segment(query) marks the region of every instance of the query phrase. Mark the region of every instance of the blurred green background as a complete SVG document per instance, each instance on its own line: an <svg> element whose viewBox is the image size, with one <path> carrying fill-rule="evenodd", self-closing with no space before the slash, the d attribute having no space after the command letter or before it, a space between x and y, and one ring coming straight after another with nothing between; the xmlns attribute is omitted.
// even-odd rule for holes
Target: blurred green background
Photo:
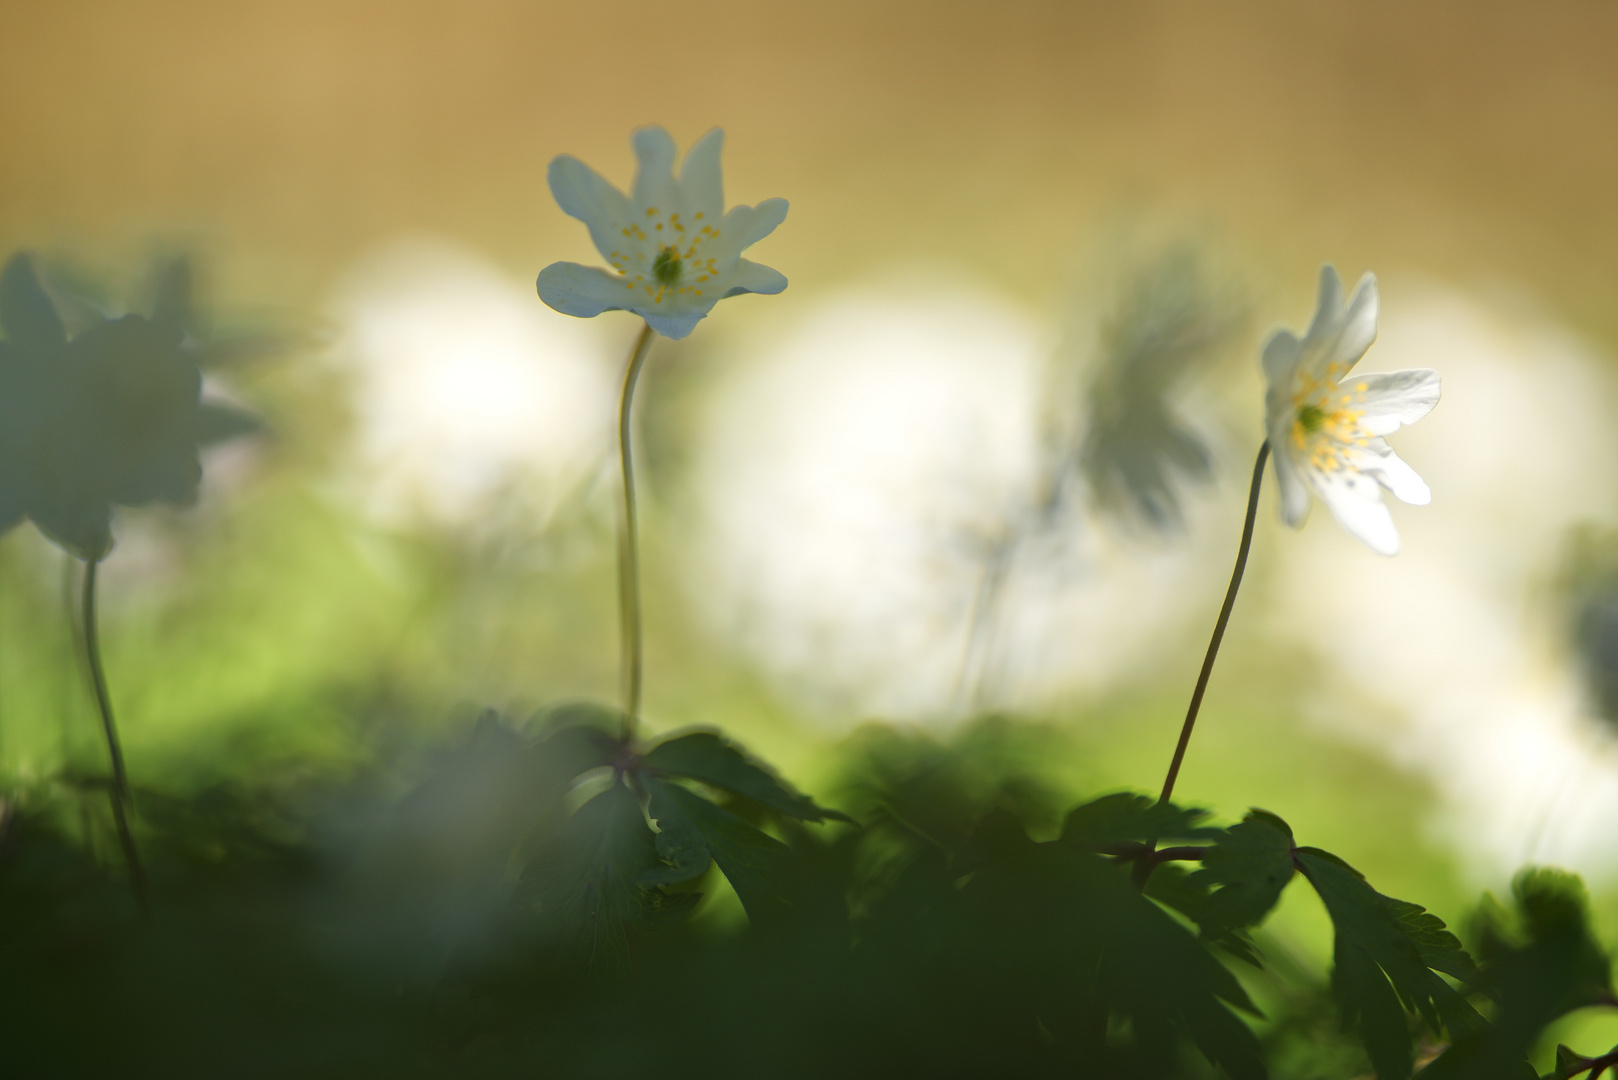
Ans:
<svg viewBox="0 0 1618 1080"><path fill-rule="evenodd" d="M975 705L1028 718L1016 762L1070 794L1159 785L1233 551L1245 473L1261 429L1257 349L1271 327L1306 325L1320 263L1380 277L1385 323L1367 369L1434 365L1446 374L1446 402L1398 447L1435 488L1432 507L1395 512L1408 550L1391 564L1360 551L1320 513L1300 537L1280 528L1267 492L1253 566L1178 792L1231 818L1259 804L1363 869L1379 887L1457 920L1519 862L1551 857L1593 877L1608 941L1618 935L1612 859L1589 823L1618 804L1618 773L1569 604L1568 538L1579 524L1611 525L1618 493L1608 424L1618 320L1616 11L1607 5L1182 3L438 4L11 3L0 11L0 248L39 250L62 289L137 310L153 252L187 250L198 263L213 332L279 342L216 372L214 390L261 413L267 433L213 453L198 508L125 512L106 576L106 657L136 788L182 795L224 780L270 790L387 767L462 730L485 704L521 716L550 700L616 694L612 464L602 425L635 324L620 313L575 328L532 297L533 274L555 259L597 262L586 235L548 196L546 162L570 152L626 187L631 129L663 123L682 146L722 125L728 201L791 200L786 225L751 253L792 280L782 297L729 300L686 343L661 343L644 383L649 727L718 724L817 795L844 773L847 732L868 719L920 726L946 739ZM1166 532L1087 510L1082 551L1047 553L998 607L996 678L974 703L959 692L983 554L1019 520L997 503L1035 490L1049 397L1091 386L1131 282L1187 250L1219 330L1173 403L1207 445L1211 484L1182 483L1186 524ZM0 779L21 803L58 798L64 778L99 772L103 753L64 615L62 557L24 526L0 542ZM847 410L865 386L851 326L893 331L920 350L895 369L907 438L836 451ZM1323 963L1330 944L1314 899L1292 895L1275 932ZM870 539L917 520L935 548L872 553ZM1005 451L989 471L949 472L961 444ZM815 399L794 388L822 363L841 389ZM820 509L784 530L796 494Z"/></svg>

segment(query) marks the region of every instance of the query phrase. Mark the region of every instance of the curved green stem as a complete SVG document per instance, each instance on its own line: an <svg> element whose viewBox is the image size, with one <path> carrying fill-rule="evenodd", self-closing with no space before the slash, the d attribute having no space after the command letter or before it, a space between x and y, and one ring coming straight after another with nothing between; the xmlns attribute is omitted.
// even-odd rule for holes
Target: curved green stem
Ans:
<svg viewBox="0 0 1618 1080"><path fill-rule="evenodd" d="M619 596L624 714L624 738L629 741L635 734L641 697L643 666L643 637L640 601L637 506L634 487L631 436L632 400L637 379L648 354L654 332L648 323L637 337L626 372L620 402L619 436L624 512L620 548Z"/></svg>
<svg viewBox="0 0 1618 1080"><path fill-rule="evenodd" d="M125 767L100 653L96 599L98 560L87 560L83 583L81 617L86 658L112 767L111 805L120 841L131 876L131 884L140 902L145 903L145 875L127 816L127 807L130 797Z"/></svg>
<svg viewBox="0 0 1618 1080"><path fill-rule="evenodd" d="M1160 797L1160 803L1170 800L1223 637L1242 580L1254 530L1258 499L1270 447L1267 439L1260 447L1253 471L1244 525L1233 574L1205 656Z"/></svg>

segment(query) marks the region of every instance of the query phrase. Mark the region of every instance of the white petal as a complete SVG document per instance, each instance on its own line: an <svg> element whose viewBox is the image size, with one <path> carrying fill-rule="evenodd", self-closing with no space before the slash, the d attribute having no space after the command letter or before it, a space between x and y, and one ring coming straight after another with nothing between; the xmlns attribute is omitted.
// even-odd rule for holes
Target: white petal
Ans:
<svg viewBox="0 0 1618 1080"><path fill-rule="evenodd" d="M1350 464L1370 476L1400 500L1413 505L1428 505L1431 501L1431 490L1414 470L1398 456L1383 439L1372 439L1367 448L1351 457Z"/></svg>
<svg viewBox="0 0 1618 1080"><path fill-rule="evenodd" d="M1335 266L1328 263L1321 266L1317 296L1317 308L1304 338L1313 341L1331 334L1341 323L1344 310L1342 284Z"/></svg>
<svg viewBox="0 0 1618 1080"><path fill-rule="evenodd" d="M1379 554L1390 556L1398 553L1399 538L1390 513L1383 502L1380 485L1369 476L1347 468L1330 473L1312 471L1310 475L1317 493L1341 526Z"/></svg>
<svg viewBox="0 0 1618 1080"><path fill-rule="evenodd" d="M1283 521L1294 529L1302 527L1308 516L1310 501L1309 490L1297 466L1286 449L1286 442L1278 442L1272 434L1271 440L1280 504Z"/></svg>
<svg viewBox="0 0 1618 1080"><path fill-rule="evenodd" d="M1328 264L1322 268L1317 311L1302 344L1300 366L1316 380L1325 380L1332 365L1342 365L1344 370L1353 367L1375 339L1378 297L1374 276L1367 274L1362 278L1348 307L1344 307L1340 280L1334 267Z"/></svg>
<svg viewBox="0 0 1618 1080"><path fill-rule="evenodd" d="M1294 412L1293 387L1299 353L1300 341L1289 331L1280 329L1274 333L1264 347L1262 361L1267 384L1265 422L1273 449L1280 453L1285 444L1286 433L1290 430Z"/></svg>
<svg viewBox="0 0 1618 1080"><path fill-rule="evenodd" d="M1363 413L1359 425L1373 435L1384 436L1425 416L1440 399L1440 377L1436 371L1429 369L1411 369L1387 374L1369 374L1358 377L1355 384L1366 386L1361 393Z"/></svg>
<svg viewBox="0 0 1618 1080"><path fill-rule="evenodd" d="M724 138L722 129L714 128L694 144L687 153L680 175L680 185L683 190L686 210L692 213L702 212L710 220L718 220L724 211L720 157Z"/></svg>
<svg viewBox="0 0 1618 1080"><path fill-rule="evenodd" d="M739 205L730 209L723 219L721 230L721 243L715 246L725 253L738 253L767 236L784 220L788 210L788 201L779 198L765 199L755 207Z"/></svg>
<svg viewBox="0 0 1618 1080"><path fill-rule="evenodd" d="M783 291L788 283L784 275L770 267L740 258L735 271L726 277L722 283L724 290L721 297L728 297L746 293L773 295Z"/></svg>
<svg viewBox="0 0 1618 1080"><path fill-rule="evenodd" d="M1264 346L1262 354L1262 367L1268 386L1272 388L1281 387L1290 398L1293 377L1299 357L1301 342L1290 330L1281 329L1274 332Z"/></svg>
<svg viewBox="0 0 1618 1080"><path fill-rule="evenodd" d="M633 203L640 208L656 207L665 213L678 212L680 202L673 178L673 168L677 151L673 140L666 130L657 126L639 128L633 133L632 142L639 164L632 192Z"/></svg>
<svg viewBox="0 0 1618 1080"><path fill-rule="evenodd" d="M600 269L567 262L557 262L540 271L536 284L538 294L545 304L564 314L582 318L592 318L608 310L632 309L638 290L631 290L618 277Z"/></svg>
<svg viewBox="0 0 1618 1080"><path fill-rule="evenodd" d="M678 340L687 337L695 327L711 310L716 300L701 303L696 306L686 306L664 310L665 305L654 308L650 305L635 309L656 332L666 337Z"/></svg>
<svg viewBox="0 0 1618 1080"><path fill-rule="evenodd" d="M560 207L569 215L584 222L589 228L593 242L604 257L621 248L623 241L620 230L632 220L631 208L624 195L583 162L563 154L551 161L547 174L550 188Z"/></svg>
<svg viewBox="0 0 1618 1080"><path fill-rule="evenodd" d="M1379 307L1379 293L1374 275L1367 273L1361 279L1350 302L1332 351L1332 359L1351 367L1363 357L1376 338Z"/></svg>

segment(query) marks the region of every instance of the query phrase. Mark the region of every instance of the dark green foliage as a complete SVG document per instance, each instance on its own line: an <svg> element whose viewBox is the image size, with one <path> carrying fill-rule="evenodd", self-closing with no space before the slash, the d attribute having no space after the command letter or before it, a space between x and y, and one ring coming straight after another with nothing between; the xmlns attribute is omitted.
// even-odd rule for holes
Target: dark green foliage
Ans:
<svg viewBox="0 0 1618 1080"><path fill-rule="evenodd" d="M1508 912L1488 896L1479 914L1477 931L1481 969L1476 985L1495 1001L1492 1027L1460 1040L1421 1075L1434 1079L1491 1080L1535 1075L1527 1059L1545 1028L1559 1017L1582 1007L1618 1004L1613 995L1610 958L1591 933L1587 900L1582 883L1573 875L1550 869L1531 869L1520 874L1513 883L1513 910Z"/></svg>
<svg viewBox="0 0 1618 1080"><path fill-rule="evenodd" d="M1446 1029L1457 1040L1485 1026L1480 1015L1438 972L1469 981L1477 976L1472 960L1440 920L1419 906L1378 894L1348 863L1317 848L1298 848L1295 863L1320 896L1335 927L1333 989L1346 1023L1360 1031L1380 1080L1402 1080L1414 1071L1414 1055L1407 1011L1417 1012L1432 1030Z"/></svg>
<svg viewBox="0 0 1618 1080"><path fill-rule="evenodd" d="M1141 1045L1171 1045L1185 1037L1234 1078L1265 1076L1253 1032L1230 1012L1231 1005L1253 1012L1253 1004L1234 976L1176 921L1139 892L1126 868L1062 842L1032 845L1022 856L976 873L964 891L973 935L1023 971L1027 1006L1061 1040L1072 1040L1070 1051L1104 1060L1108 1027L1124 1021ZM1028 940L1034 927L1044 943L1041 949Z"/></svg>
<svg viewBox="0 0 1618 1080"><path fill-rule="evenodd" d="M660 830L656 845L658 854L670 863L667 869L648 872L641 880L653 883L687 881L704 871L710 856L732 885L753 923L765 926L792 909L788 880L792 871L792 854L786 845L753 827L740 817L677 785L648 776L641 780L650 797L649 809Z"/></svg>
<svg viewBox="0 0 1618 1080"><path fill-rule="evenodd" d="M1121 792L1106 796L1076 808L1067 815L1062 828L1062 841L1081 847L1100 849L1131 842L1139 843L1154 840L1213 840L1223 831L1198 824L1207 816L1205 811L1183 808L1134 793Z"/></svg>
<svg viewBox="0 0 1618 1080"><path fill-rule="evenodd" d="M698 781L750 799L790 817L815 822L830 820L852 822L846 815L819 807L811 799L791 791L775 776L757 763L750 760L732 744L714 732L694 732L659 743L643 756L640 767L655 775L679 777Z"/></svg>
<svg viewBox="0 0 1618 1080"><path fill-rule="evenodd" d="M608 789L584 804L538 852L524 874L524 896L535 902L546 943L556 943L569 960L586 965L593 975L604 978L622 973L630 963L626 925L649 926L670 906L685 907L692 901L683 897L677 901L639 883L640 878L658 866L657 849L636 795L616 779Z"/></svg>
<svg viewBox="0 0 1618 1080"><path fill-rule="evenodd" d="M695 905L701 895L672 888L702 877L711 861L719 866L754 923L773 924L793 909L793 865L790 848L735 813L680 785L673 777L695 780L749 799L798 821L850 820L795 793L717 734L698 731L666 741L641 754L609 731L621 727L621 712L583 701L552 708L540 721L552 733L537 747L551 783L563 785L589 770L612 767L610 786L579 809L552 837L537 847L524 872L524 896L533 901L541 919L541 939L604 979L621 974L628 964L628 927L648 928Z"/></svg>
<svg viewBox="0 0 1618 1080"><path fill-rule="evenodd" d="M1381 896L1333 856L1304 847L1294 854L1338 926L1333 992L1269 941L1261 958L1243 935L1272 907L1292 842L1281 820L1257 812L1229 830L1205 825L1203 815L1124 793L1085 803L1061 821L1048 797L976 731L951 748L914 736L863 737L846 789L864 824L824 831L744 798L723 806L686 779L652 773L622 740L616 710L582 702L546 711L527 731L485 714L459 743L417 760L406 786L358 778L334 788L268 795L215 786L188 797L138 792L154 915L144 920L121 882L71 839L79 814L9 811L0 846L1 1022L18 1075L498 1077L736 1076L1188 1078L1348 1078L1364 1071L1356 1049L1341 1040L1337 1001L1387 1077L1412 1059L1410 1010L1446 1025L1458 1044L1429 1069L1433 1077L1525 1077L1522 1055L1500 1070L1501 1042L1558 1010L1607 998L1608 976L1573 879L1542 873L1519 881L1514 914L1486 913L1482 972L1473 972L1453 936L1421 908ZM746 925L691 917L711 866L730 879L749 916ZM1496 996L1495 1028L1484 1028L1438 972L1473 981ZM89 789L83 807L106 816L100 790ZM1137 868L1169 850L1141 889ZM1228 962L1223 950L1246 948L1251 968Z"/></svg>
<svg viewBox="0 0 1618 1080"><path fill-rule="evenodd" d="M1265 811L1254 810L1230 830L1202 856L1201 869L1191 876L1190 884L1217 888L1197 910L1195 917L1205 933L1214 938L1223 938L1231 931L1259 925L1273 908L1294 873L1292 831L1282 819Z"/></svg>

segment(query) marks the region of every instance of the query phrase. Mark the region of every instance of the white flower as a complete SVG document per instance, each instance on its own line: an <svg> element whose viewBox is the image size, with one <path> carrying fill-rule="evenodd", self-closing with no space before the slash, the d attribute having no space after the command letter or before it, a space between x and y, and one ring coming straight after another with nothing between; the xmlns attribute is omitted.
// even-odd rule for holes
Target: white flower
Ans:
<svg viewBox="0 0 1618 1080"><path fill-rule="evenodd" d="M1428 368L1345 378L1375 340L1378 298L1374 276L1365 274L1345 309L1341 282L1334 266L1322 267L1317 311L1303 341L1287 330L1277 331L1265 345L1262 362L1267 382L1267 432L1275 463L1283 516L1290 527L1299 528L1307 517L1310 491L1320 498L1343 527L1380 554L1393 555L1399 550L1399 537L1382 498L1383 487L1406 503L1426 505L1432 497L1428 486L1381 438L1427 414L1439 400L1440 378Z"/></svg>
<svg viewBox="0 0 1618 1080"><path fill-rule="evenodd" d="M608 310L629 310L641 316L656 332L675 339L686 337L720 299L744 293L777 294L786 288L786 278L774 269L740 258L740 253L772 232L787 215L788 202L777 198L725 211L719 162L724 132L714 128L689 150L677 180L672 173L677 150L671 137L660 126L638 129L631 139L640 165L629 198L576 158L564 155L553 159L548 171L549 186L563 211L588 225L595 246L613 268L613 272L574 263L556 262L540 272L536 286L543 302L564 314L590 319Z"/></svg>

